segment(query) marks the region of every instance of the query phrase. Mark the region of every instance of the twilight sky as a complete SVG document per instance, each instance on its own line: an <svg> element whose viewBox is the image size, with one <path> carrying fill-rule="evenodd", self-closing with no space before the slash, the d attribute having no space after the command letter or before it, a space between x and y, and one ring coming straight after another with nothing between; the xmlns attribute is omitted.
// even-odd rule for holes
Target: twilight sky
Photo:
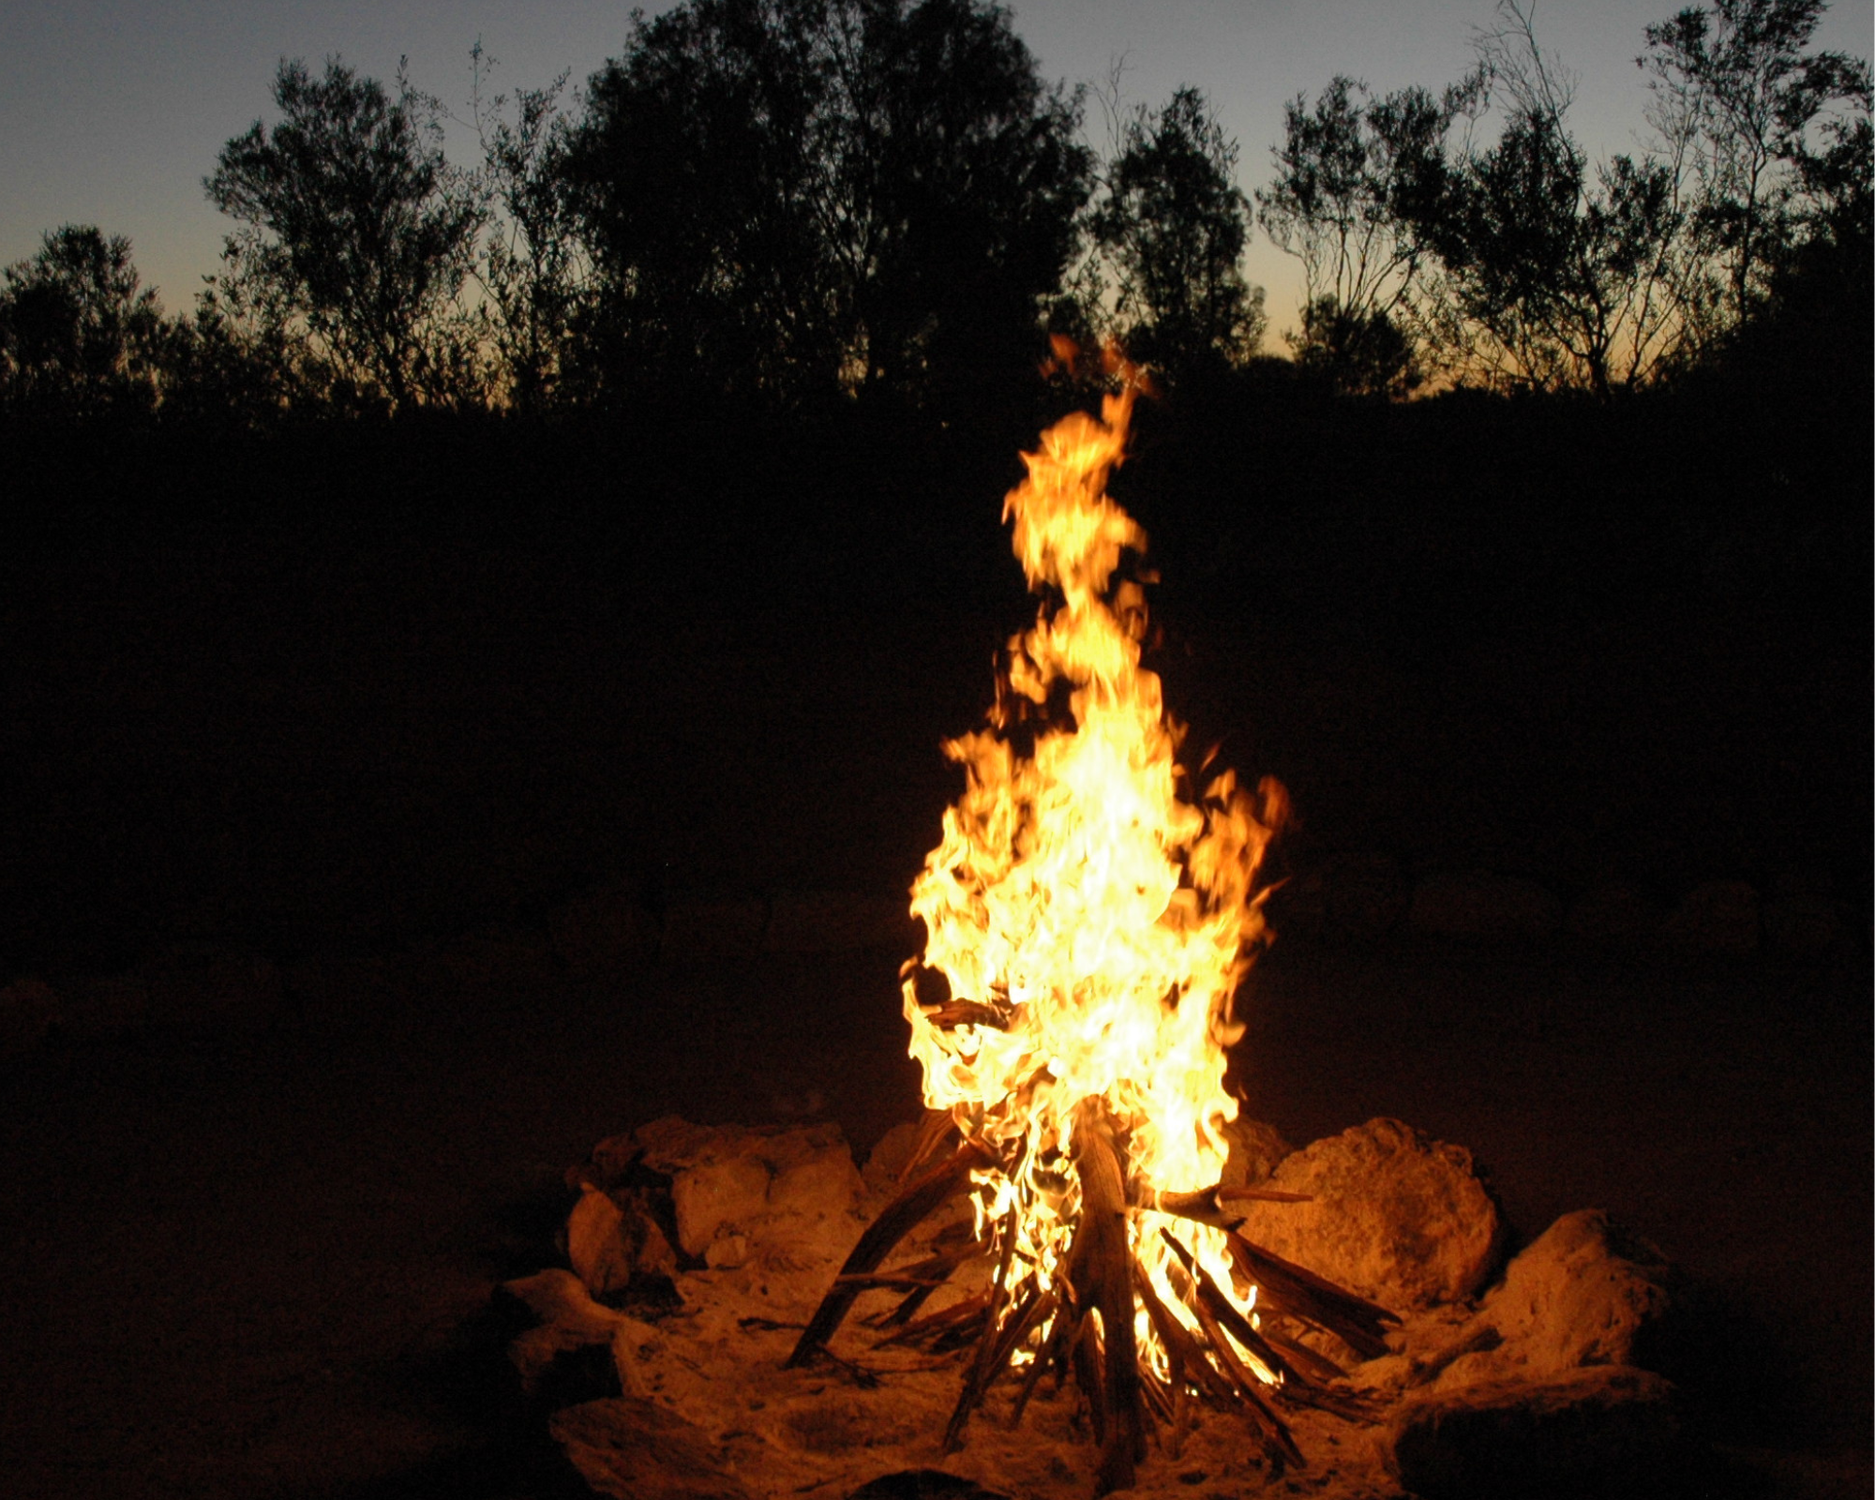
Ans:
<svg viewBox="0 0 1875 1500"><path fill-rule="evenodd" d="M220 146L258 118L274 119L267 88L279 58L341 56L359 70L388 80L405 54L415 83L466 114L470 46L478 39L500 63L495 86L535 86L569 67L577 85L620 49L630 5L613 0L536 0L527 6L465 0L5 0L0 18L0 265L31 255L43 231L71 221L131 236L139 269L171 310L186 306L215 260L226 225L200 188ZM1266 182L1284 100L1343 71L1383 90L1409 83L1442 86L1468 65L1471 30L1493 20L1490 0L1017 0L1014 22L1049 78L1098 81L1123 57L1125 102L1161 103L1181 82L1203 89L1240 145L1239 182L1246 192ZM1630 149L1645 128L1643 79L1634 64L1645 23L1667 17L1687 0L1537 0L1538 37L1580 77L1573 126L1593 154ZM1251 278L1267 287L1273 326L1290 326L1300 291L1296 267L1257 231L1248 261ZM1837 0L1819 33L1818 44L1869 56L1871 17L1863 0ZM1090 108L1089 134L1102 141L1100 112Z"/></svg>

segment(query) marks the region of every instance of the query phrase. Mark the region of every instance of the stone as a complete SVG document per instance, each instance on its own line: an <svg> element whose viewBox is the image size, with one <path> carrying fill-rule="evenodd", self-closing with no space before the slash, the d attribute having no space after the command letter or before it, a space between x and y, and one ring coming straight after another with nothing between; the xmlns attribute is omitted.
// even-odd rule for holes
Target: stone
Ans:
<svg viewBox="0 0 1875 1500"><path fill-rule="evenodd" d="M673 1412L649 1400L625 1396L575 1405L553 1415L549 1430L594 1493L620 1500L749 1500L749 1491L730 1473L723 1456L702 1431Z"/></svg>
<svg viewBox="0 0 1875 1500"><path fill-rule="evenodd" d="M1414 889L1407 924L1419 935L1486 943L1542 942L1554 936L1562 924L1562 904L1557 896L1539 883L1522 877L1482 873L1451 873L1426 876Z"/></svg>
<svg viewBox="0 0 1875 1500"><path fill-rule="evenodd" d="M59 997L48 984L35 978L21 978L0 989L0 1056L25 1053L39 1047L59 1017Z"/></svg>
<svg viewBox="0 0 1875 1500"><path fill-rule="evenodd" d="M1657 904L1639 887L1623 881L1607 881L1590 886L1570 907L1565 925L1568 935L1586 943L1617 944L1642 942L1653 937L1661 926L1662 914Z"/></svg>
<svg viewBox="0 0 1875 1500"><path fill-rule="evenodd" d="M1332 865L1326 875L1326 930L1330 936L1358 941L1371 941L1384 937L1399 926L1408 909L1410 890L1396 859L1384 853L1346 854Z"/></svg>
<svg viewBox="0 0 1875 1500"><path fill-rule="evenodd" d="M595 1346L611 1346L623 1315L592 1300L580 1278L564 1269L555 1268L502 1284L505 1290L523 1302L542 1322L522 1332L508 1345L508 1358L519 1374L524 1392L537 1393L562 1358Z"/></svg>
<svg viewBox="0 0 1875 1500"><path fill-rule="evenodd" d="M1673 946L1687 953L1720 956L1747 956L1758 950L1761 926L1759 897L1755 888L1744 881L1710 881L1695 888L1684 897L1662 925L1662 936Z"/></svg>
<svg viewBox="0 0 1875 1500"><path fill-rule="evenodd" d="M633 1171L643 1170L667 1178L679 1247L684 1255L719 1266L728 1255L738 1264L757 1249L783 1253L826 1238L843 1239L863 1192L862 1182L840 1129L832 1122L790 1127L702 1126L667 1116L600 1144L586 1170L597 1185L617 1184ZM720 1237L745 1235L749 1249L743 1255L728 1246L711 1261L710 1246Z"/></svg>
<svg viewBox="0 0 1875 1500"><path fill-rule="evenodd" d="M1672 1309L1677 1273L1655 1246L1613 1225L1602 1210L1582 1210L1562 1216L1508 1264L1502 1281L1487 1292L1474 1315L1457 1333L1453 1348L1468 1351L1438 1361L1437 1389L1452 1389L1479 1382L1546 1378L1591 1365L1650 1365Z"/></svg>
<svg viewBox="0 0 1875 1500"><path fill-rule="evenodd" d="M659 953L664 960L681 962L743 956L760 949L768 920L768 904L757 898L737 899L689 900L671 904L665 912Z"/></svg>
<svg viewBox="0 0 1875 1500"><path fill-rule="evenodd" d="M1764 903L1761 912L1763 935L1768 946L1781 955L1803 962L1813 962L1830 957L1843 946L1848 930L1843 904L1825 895L1808 892L1794 892L1775 896Z"/></svg>
<svg viewBox="0 0 1875 1500"><path fill-rule="evenodd" d="M646 1206L636 1196L615 1197L588 1184L569 1215L566 1230L568 1255L575 1272L595 1298L625 1291L634 1278L648 1274L670 1276L677 1271L677 1258L664 1232Z"/></svg>
<svg viewBox="0 0 1875 1500"><path fill-rule="evenodd" d="M862 1174L863 1191L869 1196L884 1196L896 1191L904 1172L923 1137L924 1125L922 1121L904 1121L890 1128L873 1147L866 1160Z"/></svg>
<svg viewBox="0 0 1875 1500"><path fill-rule="evenodd" d="M284 992L275 966L263 958L210 948L177 947L148 963L140 976L147 990L150 1022L155 1025L186 1030L206 1029L217 1031L262 1029L275 1023L283 1007Z"/></svg>
<svg viewBox="0 0 1875 1500"><path fill-rule="evenodd" d="M1674 1387L1658 1374L1623 1366L1592 1366L1538 1380L1490 1382L1449 1391L1424 1391L1406 1399L1390 1426L1385 1445L1390 1467L1402 1486L1423 1500L1471 1500L1475 1497L1586 1497L1655 1494L1677 1466L1681 1427Z"/></svg>
<svg viewBox="0 0 1875 1500"><path fill-rule="evenodd" d="M149 995L143 983L133 975L89 976L72 981L62 995L58 1023L62 1032L74 1038L97 1039L124 1035L142 1027L148 1019Z"/></svg>
<svg viewBox="0 0 1875 1500"><path fill-rule="evenodd" d="M585 978L621 975L656 957L659 944L659 924L625 885L616 882L583 895L553 914L548 923L553 949L574 975Z"/></svg>
<svg viewBox="0 0 1875 1500"><path fill-rule="evenodd" d="M1273 1125L1241 1115L1225 1125L1222 1132L1230 1149L1220 1178L1221 1184L1232 1187L1258 1186L1267 1182L1278 1167L1295 1149Z"/></svg>
<svg viewBox="0 0 1875 1500"><path fill-rule="evenodd" d="M1376 1119L1287 1155L1269 1179L1271 1188L1310 1195L1309 1203L1247 1203L1242 1233L1250 1240L1400 1314L1470 1297L1499 1265L1505 1233L1497 1209L1465 1148L1435 1141L1394 1119Z"/></svg>
<svg viewBox="0 0 1875 1500"><path fill-rule="evenodd" d="M868 895L838 891L809 891L776 895L771 905L763 942L764 951L780 954L820 954L886 947L911 951L917 940L908 897Z"/></svg>

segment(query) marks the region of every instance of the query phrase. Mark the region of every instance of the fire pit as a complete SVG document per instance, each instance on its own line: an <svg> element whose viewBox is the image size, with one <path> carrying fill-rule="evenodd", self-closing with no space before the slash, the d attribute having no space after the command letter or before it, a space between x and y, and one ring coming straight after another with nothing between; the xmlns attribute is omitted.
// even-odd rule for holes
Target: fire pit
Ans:
<svg viewBox="0 0 1875 1500"><path fill-rule="evenodd" d="M1075 414L1046 433L1004 511L1029 585L1044 598L1034 626L1008 643L987 725L946 745L967 783L911 892L926 950L903 968L903 1005L928 1113L875 1152L864 1180L829 1128L755 1131L662 1122L604 1144L582 1170L566 1243L572 1266L510 1285L545 1321L515 1345L516 1364L536 1387L569 1352L602 1344L619 1393L560 1411L553 1429L590 1483L604 1494L973 1494L1237 1493L1304 1471L1310 1491L1364 1496L1456 1472L1459 1489L1530 1462L1543 1481L1656 1457L1673 1439L1670 1393L1658 1376L1626 1369L1636 1332L1658 1320L1666 1296L1656 1257L1585 1230L1586 1256L1552 1274L1601 1289L1553 1317L1529 1310L1527 1287L1487 1319L1469 1300L1501 1257L1502 1227L1465 1154L1383 1121L1343 1149L1252 1164L1253 1129L1224 1083L1237 985L1266 938L1258 869L1286 811L1280 785L1244 789L1228 769L1199 780L1177 761L1181 735L1140 655L1146 628L1141 530L1105 492L1122 457L1136 388L1129 378L1097 417ZM1453 1460L1441 1433L1475 1421L1487 1458ZM1380 1248L1332 1265L1336 1217ZM1579 1440L1585 1425L1629 1444L1611 1455ZM1495 1471L1501 1429L1534 1424ZM1315 1226L1321 1247L1282 1228L1287 1212ZM1440 1243L1460 1247L1450 1273L1428 1268ZM1624 1367L1621 1380L1578 1377L1594 1364ZM1583 1342L1577 1324L1623 1336Z"/></svg>

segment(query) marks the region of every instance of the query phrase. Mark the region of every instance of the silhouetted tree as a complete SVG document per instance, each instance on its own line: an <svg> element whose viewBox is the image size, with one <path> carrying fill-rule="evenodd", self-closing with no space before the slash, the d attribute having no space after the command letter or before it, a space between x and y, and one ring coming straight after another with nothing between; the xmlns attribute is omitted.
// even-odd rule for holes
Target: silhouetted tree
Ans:
<svg viewBox="0 0 1875 1500"><path fill-rule="evenodd" d="M845 391L942 402L970 381L1035 362L1040 301L1058 286L1087 182L1075 99L1042 84L1005 11L977 0L693 0L651 20L636 17L625 52L589 81L586 112L568 138L567 179L597 274L589 343L601 384L624 390L725 391L782 404Z"/></svg>
<svg viewBox="0 0 1875 1500"><path fill-rule="evenodd" d="M443 156L440 105L412 89L400 67L395 94L332 58L318 79L299 60L281 62L271 90L283 118L271 128L260 121L225 146L204 186L215 205L242 223L225 243L221 303L225 315L257 323L283 349L290 348L339 399L382 400L394 408L455 397L474 387L475 343L457 300L469 271L479 214L472 192Z"/></svg>
<svg viewBox="0 0 1875 1500"><path fill-rule="evenodd" d="M45 234L36 255L0 271L0 407L64 415L95 415L107 411L144 413L154 408L160 396L160 375L170 331L153 290L142 288L127 237L105 235L95 226L67 225Z"/></svg>
<svg viewBox="0 0 1875 1500"><path fill-rule="evenodd" d="M1595 170L1565 124L1574 85L1537 43L1528 5L1500 0L1501 26L1476 40L1488 88L1504 105L1505 122L1495 143L1467 147L1431 174L1435 189L1417 195L1404 207L1414 232L1439 262L1412 297L1418 325L1442 359L1460 378L1539 388L1583 387L1602 394L1649 378L1679 353L1689 330L1681 298L1684 280L1675 256L1683 221L1666 164L1617 154Z"/></svg>
<svg viewBox="0 0 1875 1500"><path fill-rule="evenodd" d="M1278 175L1256 195L1260 220L1276 245L1300 259L1305 277L1301 329L1289 339L1297 359L1343 391L1397 394L1418 384L1415 340L1403 322L1430 255L1423 236L1424 208L1442 182L1447 136L1455 119L1478 108L1484 88L1481 71L1436 96L1416 85L1370 100L1363 85L1342 75L1331 80L1312 106L1300 94L1285 107L1284 140L1272 150Z"/></svg>
<svg viewBox="0 0 1875 1500"><path fill-rule="evenodd" d="M518 409L536 410L553 403L570 356L569 343L589 289L590 271L572 212L566 167L568 120L559 106L567 75L563 73L547 87L484 97L483 80L495 64L478 45L471 51L476 74L471 111L483 156L476 183L483 206L484 233L474 273L485 293L479 319L497 368L498 396Z"/></svg>
<svg viewBox="0 0 1875 1500"><path fill-rule="evenodd" d="M1860 233L1869 220L1870 76L1868 63L1837 51L1808 51L1826 5L1825 0L1712 0L1645 29L1646 50L1637 61L1647 74L1653 97L1649 115L1675 168L1710 284L1705 290L1720 329L1751 316L1778 264L1796 244L1817 234Z"/></svg>
<svg viewBox="0 0 1875 1500"><path fill-rule="evenodd" d="M1180 87L1159 111L1138 108L1124 123L1093 219L1093 232L1113 270L1114 313L1119 334L1131 354L1177 375L1208 366L1240 366L1257 352L1265 326L1261 289L1247 283L1241 266L1250 226L1250 203L1234 181L1237 151L1196 88Z"/></svg>

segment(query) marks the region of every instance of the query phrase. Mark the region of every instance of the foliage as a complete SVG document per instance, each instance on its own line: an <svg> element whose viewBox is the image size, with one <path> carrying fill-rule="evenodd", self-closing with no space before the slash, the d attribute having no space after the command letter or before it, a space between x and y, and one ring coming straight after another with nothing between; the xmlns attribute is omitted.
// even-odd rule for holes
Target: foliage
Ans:
<svg viewBox="0 0 1875 1500"><path fill-rule="evenodd" d="M1639 59L1653 95L1649 116L1686 199L1707 285L1703 289L1717 326L1730 327L1747 318L1766 295L1777 266L1797 244L1817 235L1866 233L1870 204L1870 71L1867 63L1836 51L1807 51L1826 5L1823 0L1712 0L1645 29L1647 49Z"/></svg>
<svg viewBox="0 0 1875 1500"><path fill-rule="evenodd" d="M484 232L474 274L485 295L478 313L481 329L498 375L500 399L519 410L539 410L552 404L572 355L571 341L590 283L590 267L576 230L567 185L566 162L569 122L559 103L568 75L563 73L545 88L484 96L483 81L496 64L477 44L472 53L475 80L470 109L483 159L476 181Z"/></svg>
<svg viewBox="0 0 1875 1500"><path fill-rule="evenodd" d="M1120 337L1132 355L1172 374L1218 365L1241 366L1258 351L1265 325L1261 290L1246 283L1241 266L1250 227L1250 204L1234 181L1237 145L1225 135L1199 90L1186 86L1155 112L1140 105L1124 123L1092 220L1093 235L1112 268L1114 309Z"/></svg>
<svg viewBox="0 0 1875 1500"><path fill-rule="evenodd" d="M1650 379L1680 355L1688 332L1679 249L1683 218L1665 165L1620 154L1593 168L1566 124L1574 83L1536 41L1529 5L1500 0L1501 27L1476 38L1487 102L1501 103L1504 123L1494 143L1471 143L1428 169L1429 189L1403 206L1402 214L1438 264L1410 294L1419 329L1437 360L1457 377L1510 387L1583 387L1601 395Z"/></svg>
<svg viewBox="0 0 1875 1500"><path fill-rule="evenodd" d="M459 300L469 268L480 213L472 191L443 155L440 105L413 90L400 67L396 95L332 58L316 80L299 60L281 62L271 92L284 118L271 128L260 122L224 146L205 185L211 201L241 223L225 244L220 306L301 365L300 382L342 407L382 404L392 409L458 399L475 390L477 349Z"/></svg>
<svg viewBox="0 0 1875 1500"><path fill-rule="evenodd" d="M95 226L66 225L45 234L37 254L0 272L0 408L91 416L106 412L147 412L155 407L169 332L153 290L142 288L127 237L105 235Z"/></svg>
<svg viewBox="0 0 1875 1500"><path fill-rule="evenodd" d="M1086 189L1087 159L1075 140L1076 99L1042 84L1005 11L976 0L693 0L649 21L636 16L625 53L589 81L586 112L569 133L566 162L573 211L596 268L592 321L586 330L597 385L630 390L672 385L788 404L845 391L923 402L1034 361L1039 307L1058 285Z"/></svg>

